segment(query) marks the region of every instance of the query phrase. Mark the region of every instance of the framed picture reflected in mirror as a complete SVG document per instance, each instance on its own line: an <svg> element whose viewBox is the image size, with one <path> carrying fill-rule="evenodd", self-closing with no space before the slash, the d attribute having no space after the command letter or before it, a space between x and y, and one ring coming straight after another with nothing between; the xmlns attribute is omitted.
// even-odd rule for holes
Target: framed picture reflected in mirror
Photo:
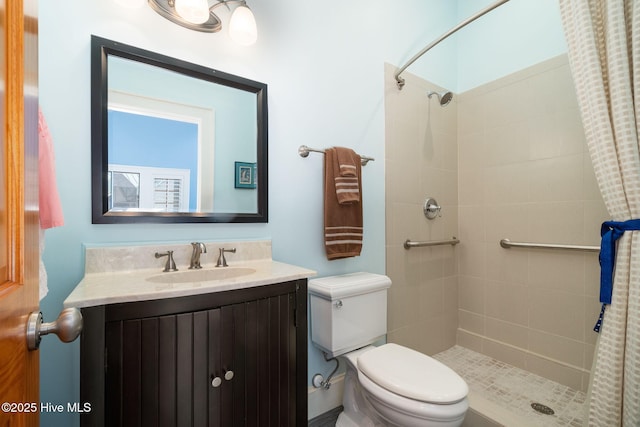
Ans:
<svg viewBox="0 0 640 427"><path fill-rule="evenodd" d="M244 162L235 162L235 188L254 189L256 188L257 181L256 176L256 163Z"/></svg>

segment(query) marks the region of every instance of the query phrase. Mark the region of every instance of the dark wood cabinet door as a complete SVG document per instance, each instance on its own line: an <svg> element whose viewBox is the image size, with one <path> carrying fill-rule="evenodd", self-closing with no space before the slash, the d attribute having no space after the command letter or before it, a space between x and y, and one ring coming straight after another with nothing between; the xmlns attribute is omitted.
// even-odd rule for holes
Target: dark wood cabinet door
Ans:
<svg viewBox="0 0 640 427"><path fill-rule="evenodd" d="M245 426L263 426L294 427L296 423L296 414L299 414L297 405L304 404L304 411L306 415L306 393L304 402L300 402L300 397L296 392L296 382L300 375L306 374L306 353L304 359L305 367L299 366L300 356L296 349L297 338L295 320L295 294L292 293L249 302L244 304L245 327L242 352L243 358L237 362L243 364L245 397L244 404L245 409L244 420L234 416L234 425ZM304 330L306 334L306 324Z"/></svg>
<svg viewBox="0 0 640 427"><path fill-rule="evenodd" d="M225 427L236 426L296 426L296 376L297 368L295 310L296 293L289 293L252 301L222 306L214 309L138 319L130 319L107 322L105 330L106 353L105 402L105 424L109 426L197 426Z"/></svg>
<svg viewBox="0 0 640 427"><path fill-rule="evenodd" d="M106 407L105 416L106 426L208 426L208 404L207 393L210 386L208 359L209 344L208 339L209 311L196 312L150 318L107 322L105 336L107 349L106 356L105 403Z"/></svg>

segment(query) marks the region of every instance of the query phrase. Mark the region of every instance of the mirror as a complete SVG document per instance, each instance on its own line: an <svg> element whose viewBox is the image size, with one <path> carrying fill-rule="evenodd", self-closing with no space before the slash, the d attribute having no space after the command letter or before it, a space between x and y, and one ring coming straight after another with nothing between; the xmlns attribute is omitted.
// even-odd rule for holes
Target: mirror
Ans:
<svg viewBox="0 0 640 427"><path fill-rule="evenodd" d="M268 154L267 85L247 79L92 35L91 69L92 101L92 223L187 222L267 222L267 172Z"/></svg>

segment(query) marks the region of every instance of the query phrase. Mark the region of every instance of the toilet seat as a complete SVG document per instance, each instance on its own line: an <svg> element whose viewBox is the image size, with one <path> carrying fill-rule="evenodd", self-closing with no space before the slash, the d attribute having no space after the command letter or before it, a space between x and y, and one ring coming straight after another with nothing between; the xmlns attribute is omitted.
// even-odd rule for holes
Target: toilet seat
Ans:
<svg viewBox="0 0 640 427"><path fill-rule="evenodd" d="M393 394L417 401L441 405L449 405L463 400L468 395L468 387L465 381L451 369L435 359L413 350L396 344L386 344L359 355L357 365L360 379L363 375L377 386Z"/></svg>
<svg viewBox="0 0 640 427"><path fill-rule="evenodd" d="M408 427L422 427L426 425L451 426L457 426L461 425L469 406L468 401L466 397L454 403L448 404L435 404L412 399L393 393L378 385L367 377L363 372L358 371L358 381L366 398L375 409L377 413L394 425Z"/></svg>

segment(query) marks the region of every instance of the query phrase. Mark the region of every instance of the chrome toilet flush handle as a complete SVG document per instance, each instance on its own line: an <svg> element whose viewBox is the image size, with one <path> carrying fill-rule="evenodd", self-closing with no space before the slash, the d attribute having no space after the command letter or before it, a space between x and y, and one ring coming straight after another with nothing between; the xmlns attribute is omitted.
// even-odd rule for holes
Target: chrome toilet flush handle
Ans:
<svg viewBox="0 0 640 427"><path fill-rule="evenodd" d="M341 300L339 300L334 303L334 304L337 309L341 309L343 306L343 301Z"/></svg>

